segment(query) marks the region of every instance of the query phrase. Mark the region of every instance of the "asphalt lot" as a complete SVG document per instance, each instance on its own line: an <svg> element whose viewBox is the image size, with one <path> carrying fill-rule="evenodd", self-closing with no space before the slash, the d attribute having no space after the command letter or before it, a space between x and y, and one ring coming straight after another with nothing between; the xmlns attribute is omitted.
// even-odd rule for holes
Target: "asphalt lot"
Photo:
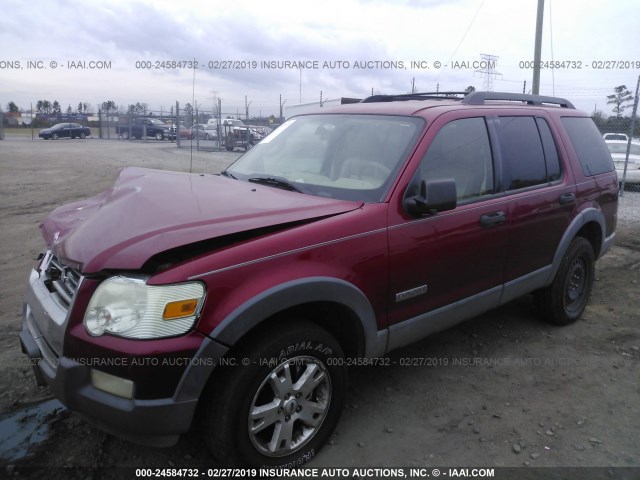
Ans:
<svg viewBox="0 0 640 480"><path fill-rule="evenodd" d="M334 437L309 465L314 466L436 466L521 467L524 476L527 467L640 467L640 308L637 301L640 276L640 224L635 206L640 193L626 192L621 208L616 247L597 264L597 277L591 301L583 318L572 326L557 328L539 321L528 296L394 353L391 366L352 368L348 403ZM109 472L113 466L203 468L211 463L197 432L185 436L174 448L156 449L130 444L94 429L76 415L49 403L41 417L26 409L52 397L48 389L36 387L30 367L24 363L17 339L21 324L21 306L28 270L44 245L37 224L56 206L93 195L109 187L121 167L134 166L213 174L219 172L242 153L206 152L188 148L188 140L179 150L173 143L91 139L46 141L8 134L0 144L0 271L4 280L0 293L0 395L2 418L16 419L15 439L22 425L38 422L45 427L41 435L32 435L20 441L25 453L12 457L0 448L0 472L17 478L25 467L35 467L52 478L67 478L59 467L84 467L91 478L118 478ZM441 359L435 364L400 365L405 358ZM0 447L4 444L1 428L9 429L8 423L0 423Z"/></svg>

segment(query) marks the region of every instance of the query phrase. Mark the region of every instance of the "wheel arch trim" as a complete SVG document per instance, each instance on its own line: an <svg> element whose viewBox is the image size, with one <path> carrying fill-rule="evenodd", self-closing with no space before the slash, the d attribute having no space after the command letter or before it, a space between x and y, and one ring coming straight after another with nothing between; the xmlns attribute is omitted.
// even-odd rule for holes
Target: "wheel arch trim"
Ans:
<svg viewBox="0 0 640 480"><path fill-rule="evenodd" d="M329 302L339 304L350 309L358 321L362 333L363 349L365 356L375 356L381 354L386 349L386 330L379 332L374 310L366 296L359 288L350 283L340 279L328 277L308 277L291 281L275 286L264 291L239 306L209 333L210 338L225 345L231 346L238 342L246 333L252 330L265 320L285 310L315 302Z"/></svg>
<svg viewBox="0 0 640 480"><path fill-rule="evenodd" d="M562 237L556 250L553 260L552 266L546 283L550 284L555 277L562 261L570 245L573 240L584 226L590 223L595 223L599 226L600 234L600 247L598 252L594 247L594 254L596 259L600 257L611 242L604 238L606 230L604 216L601 211L593 207L589 207L579 212L569 225Z"/></svg>

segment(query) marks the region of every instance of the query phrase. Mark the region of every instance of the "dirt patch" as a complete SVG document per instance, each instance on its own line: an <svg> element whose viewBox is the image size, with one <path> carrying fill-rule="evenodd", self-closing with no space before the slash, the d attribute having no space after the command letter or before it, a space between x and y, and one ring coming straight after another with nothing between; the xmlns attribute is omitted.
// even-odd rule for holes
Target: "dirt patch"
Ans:
<svg viewBox="0 0 640 480"><path fill-rule="evenodd" d="M597 263L597 278L590 303L582 319L570 327L551 327L538 320L530 297L526 297L392 354L390 366L352 368L348 405L329 444L313 460L311 466L451 466L555 466L640 467L640 309L638 302L640 271L640 223L634 215L621 217L616 247ZM37 225L53 207L97 193L112 184L120 167L128 165L216 174L237 157L237 153L192 152L167 142L138 142L83 140L50 142L8 138L0 143L0 219L2 288L0 300L0 411L18 418L43 418L28 414L25 408L52 397L48 389L37 387L30 368L20 351L17 336L21 326L21 306L29 268L44 245ZM190 468L211 466L211 461L196 431L183 437L175 448L157 449L137 446L106 435L64 409L52 409L47 421L48 432L28 440L30 459L0 455L0 471L11 477L45 474L50 478L68 478L68 472L51 467L85 467L83 478L117 478L116 466L159 468ZM640 194L627 192L624 197Z"/></svg>

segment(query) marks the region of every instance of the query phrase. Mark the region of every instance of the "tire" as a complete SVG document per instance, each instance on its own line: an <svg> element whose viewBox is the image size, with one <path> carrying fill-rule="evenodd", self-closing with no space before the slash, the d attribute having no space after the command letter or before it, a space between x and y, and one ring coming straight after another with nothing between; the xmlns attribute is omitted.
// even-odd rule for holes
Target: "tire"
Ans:
<svg viewBox="0 0 640 480"><path fill-rule="evenodd" d="M209 134L205 134L204 139L204 140L208 140L210 139Z"/></svg>
<svg viewBox="0 0 640 480"><path fill-rule="evenodd" d="M123 139L124 140L128 140L129 138L129 132L127 131L123 131L121 134L121 135Z"/></svg>
<svg viewBox="0 0 640 480"><path fill-rule="evenodd" d="M85 132L81 132L79 137L80 139L84 139L86 138L86 134Z"/></svg>
<svg viewBox="0 0 640 480"><path fill-rule="evenodd" d="M57 140L59 139L59 135L56 133L55 133L51 135L51 137L53 140Z"/></svg>
<svg viewBox="0 0 640 480"><path fill-rule="evenodd" d="M534 299L539 312L546 321L558 325L567 325L573 323L580 317L587 305L594 281L595 267L595 254L589 241L582 237L576 237L571 243L563 259L552 283L539 291L535 292Z"/></svg>
<svg viewBox="0 0 640 480"><path fill-rule="evenodd" d="M225 147L227 151L231 152L232 151L234 150L234 147L227 147L229 146Z"/></svg>
<svg viewBox="0 0 640 480"><path fill-rule="evenodd" d="M227 365L216 369L217 374L210 379L200 404L201 426L204 439L213 457L222 464L232 466L246 465L254 467L265 466L300 465L312 459L334 430L343 407L347 386L347 373L341 346L328 332L312 323L297 322L280 325L266 335L254 336L252 341L227 359L237 359L235 366Z"/></svg>
<svg viewBox="0 0 640 480"><path fill-rule="evenodd" d="M155 135L155 139L158 140L164 140L164 136L162 132L157 132Z"/></svg>

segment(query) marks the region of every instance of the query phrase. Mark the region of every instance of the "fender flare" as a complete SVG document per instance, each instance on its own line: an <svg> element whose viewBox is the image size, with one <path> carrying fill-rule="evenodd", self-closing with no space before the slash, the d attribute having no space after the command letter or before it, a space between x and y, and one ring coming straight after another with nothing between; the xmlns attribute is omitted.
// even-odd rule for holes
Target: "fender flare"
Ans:
<svg viewBox="0 0 640 480"><path fill-rule="evenodd" d="M597 259L600 255L606 242L605 235L606 229L604 216L602 212L593 207L589 207L578 214L569 225L561 239L553 259L552 267L546 283L548 285L552 282L556 275L562 261L572 241L583 227L590 222L594 222L598 224L600 228L600 251L593 251Z"/></svg>
<svg viewBox="0 0 640 480"><path fill-rule="evenodd" d="M209 337L225 345L232 346L249 331L256 327L264 320L284 310L301 305L314 302L330 302L340 304L352 310L359 321L359 325L363 336L365 356L378 351L379 333L375 314L372 306L364 293L354 285L341 279L329 277L310 277L290 281L266 290L257 295L238 307L229 315L210 333Z"/></svg>
<svg viewBox="0 0 640 480"><path fill-rule="evenodd" d="M336 278L326 277L309 277L287 282L264 291L238 307L221 322L205 339L181 379L174 395L174 399L182 401L199 397L211 374L220 360L235 343L264 320L286 309L312 302L329 302L338 303L351 309L359 320L364 344L364 356L371 358L384 355L387 345L387 329L378 330L375 314L372 306L362 291L352 284Z"/></svg>

